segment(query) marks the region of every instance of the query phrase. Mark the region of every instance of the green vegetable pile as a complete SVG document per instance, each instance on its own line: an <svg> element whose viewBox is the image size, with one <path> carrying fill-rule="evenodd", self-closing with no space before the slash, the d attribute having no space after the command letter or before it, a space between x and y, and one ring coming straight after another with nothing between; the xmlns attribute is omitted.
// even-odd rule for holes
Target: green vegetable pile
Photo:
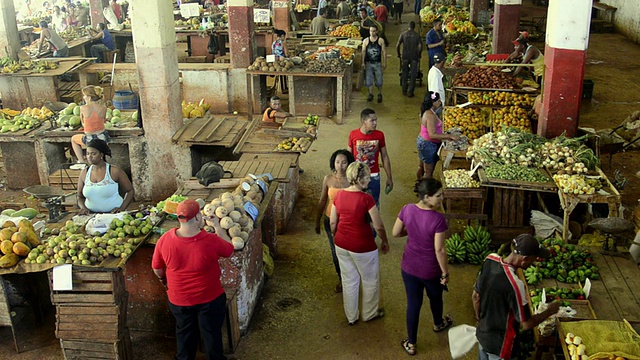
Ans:
<svg viewBox="0 0 640 360"><path fill-rule="evenodd" d="M527 283L533 285L545 278L555 278L558 282L573 283L583 282L588 278L592 280L596 280L600 278L599 271L595 264L590 251L578 247L574 245L564 243L561 239L548 239L541 242L550 252L550 257L540 262L536 262L523 272L524 273Z"/></svg>
<svg viewBox="0 0 640 360"><path fill-rule="evenodd" d="M167 200L179 203L186 199L187 199L187 197L179 195L173 195L168 198L157 203L156 208L158 211L159 212L164 210L166 203Z"/></svg>
<svg viewBox="0 0 640 360"><path fill-rule="evenodd" d="M581 300L585 300L585 295L582 289L561 288L559 287L555 286L551 288L544 288L546 297L545 302L547 303L551 302L555 300L564 300L568 299ZM534 289L536 288L530 290L529 294L530 294L532 305L534 309L538 307L537 306L542 300L542 289ZM570 305L567 301L567 305L562 306L568 306Z"/></svg>
<svg viewBox="0 0 640 360"><path fill-rule="evenodd" d="M532 182L540 182L542 183L550 181L548 177L536 169L529 168L525 166L517 165L493 165L485 169L486 177L508 180L516 180Z"/></svg>

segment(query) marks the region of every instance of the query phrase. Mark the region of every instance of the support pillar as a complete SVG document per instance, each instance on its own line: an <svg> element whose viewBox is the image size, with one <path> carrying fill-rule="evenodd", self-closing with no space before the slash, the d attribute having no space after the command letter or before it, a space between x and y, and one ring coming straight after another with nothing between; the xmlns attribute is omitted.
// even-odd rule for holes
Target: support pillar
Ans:
<svg viewBox="0 0 640 360"><path fill-rule="evenodd" d="M489 6L489 1L487 0L471 0L470 7L470 21L475 24L478 25L478 16L479 12L483 10L487 10Z"/></svg>
<svg viewBox="0 0 640 360"><path fill-rule="evenodd" d="M275 0L273 3L273 24L275 29L279 29L283 30L288 33L292 30L291 27L291 20L290 11L291 1Z"/></svg>
<svg viewBox="0 0 640 360"><path fill-rule="evenodd" d="M17 59L17 53L21 48L17 27L15 7L14 6L13 1L2 1L0 4L0 56L2 57L7 56L15 60Z"/></svg>
<svg viewBox="0 0 640 360"><path fill-rule="evenodd" d="M586 50L588 46L591 14L592 8L591 3L580 0L550 0L549 6L546 32L547 36L545 48L545 66L542 108L538 125L538 134L547 137L554 137L566 132L566 136L575 136L578 128L579 109L582 95L582 85L584 76L586 60Z"/></svg>
<svg viewBox="0 0 640 360"><path fill-rule="evenodd" d="M103 13L103 9L109 5L109 0L89 0L90 16L91 24L94 28L99 23L104 23L105 19Z"/></svg>
<svg viewBox="0 0 640 360"><path fill-rule="evenodd" d="M173 15L172 2L152 0L138 0L130 3L134 47L139 80L139 91L142 114L145 123L144 127L148 145L145 159L148 163L148 181L153 189L152 200L163 199L174 193L181 179L180 175L191 177L191 160L189 148L172 143L171 137L183 124L181 109L181 96Z"/></svg>
<svg viewBox="0 0 640 360"><path fill-rule="evenodd" d="M253 0L229 0L227 4L228 8L229 46L231 55L231 64L232 68L246 68L252 64L256 52L254 36L253 5Z"/></svg>
<svg viewBox="0 0 640 360"><path fill-rule="evenodd" d="M520 12L522 0L495 0L493 38L492 45L494 54L508 54L513 52L513 45L512 41L518 36L520 17Z"/></svg>

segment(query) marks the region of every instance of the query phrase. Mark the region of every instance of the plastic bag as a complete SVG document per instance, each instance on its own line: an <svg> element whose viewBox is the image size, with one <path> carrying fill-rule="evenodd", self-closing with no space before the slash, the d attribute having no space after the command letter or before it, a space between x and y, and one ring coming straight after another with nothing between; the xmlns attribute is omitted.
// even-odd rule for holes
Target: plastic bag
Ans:
<svg viewBox="0 0 640 360"><path fill-rule="evenodd" d="M562 219L554 215L544 213L536 210L532 210L530 223L535 229L535 235L540 237L544 239L548 238L552 236L556 230L562 233L563 229ZM568 239L571 239L571 234L568 230Z"/></svg>
<svg viewBox="0 0 640 360"><path fill-rule="evenodd" d="M103 235L109 228L112 221L116 218L122 220L126 212L122 212L117 214L97 214L86 222L85 230L87 234L91 234L92 235L98 232Z"/></svg>
<svg viewBox="0 0 640 360"><path fill-rule="evenodd" d="M450 353L453 359L457 359L462 357L470 351L471 351L477 342L476 333L476 328L470 325L462 324L449 329L448 333Z"/></svg>

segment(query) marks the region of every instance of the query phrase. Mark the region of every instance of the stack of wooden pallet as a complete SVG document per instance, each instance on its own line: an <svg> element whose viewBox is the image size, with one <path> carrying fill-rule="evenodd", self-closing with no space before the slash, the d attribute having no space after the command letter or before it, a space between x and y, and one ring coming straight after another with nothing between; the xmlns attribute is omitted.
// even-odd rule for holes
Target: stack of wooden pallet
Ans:
<svg viewBox="0 0 640 360"><path fill-rule="evenodd" d="M126 289L122 270L101 271L79 270L73 269L73 290L67 291L55 291L51 280L51 300L56 309L56 336L60 340L65 359L83 359L92 358L125 360L132 359L131 339L126 323L127 304L128 296ZM48 275L52 280L52 271Z"/></svg>

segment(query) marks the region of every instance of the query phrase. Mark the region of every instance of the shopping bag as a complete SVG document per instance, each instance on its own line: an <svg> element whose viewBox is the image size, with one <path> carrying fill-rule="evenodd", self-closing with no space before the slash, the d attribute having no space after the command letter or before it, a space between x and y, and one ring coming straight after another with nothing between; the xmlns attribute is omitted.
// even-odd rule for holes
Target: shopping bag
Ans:
<svg viewBox="0 0 640 360"><path fill-rule="evenodd" d="M475 346L477 342L476 333L476 328L470 325L462 324L449 329L448 333L450 352L453 359L457 359L462 357L466 354Z"/></svg>

